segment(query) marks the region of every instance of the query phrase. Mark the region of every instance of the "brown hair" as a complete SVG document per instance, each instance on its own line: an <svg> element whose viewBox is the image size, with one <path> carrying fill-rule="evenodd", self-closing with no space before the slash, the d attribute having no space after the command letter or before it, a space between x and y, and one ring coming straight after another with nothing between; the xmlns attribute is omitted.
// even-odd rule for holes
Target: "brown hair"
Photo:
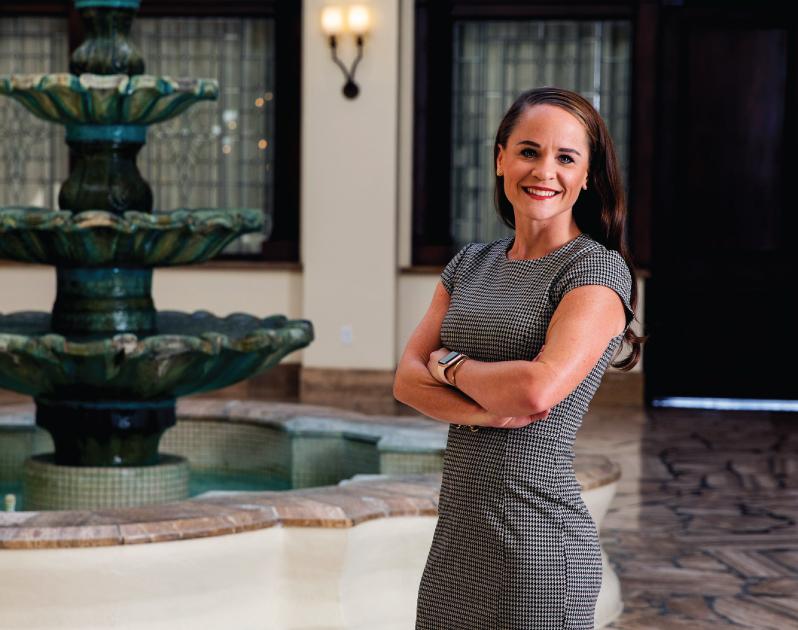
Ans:
<svg viewBox="0 0 798 630"><path fill-rule="evenodd" d="M533 105L546 104L561 107L582 122L587 134L590 150L590 158L588 172L588 189L581 192L572 210L574 219L581 231L608 248L619 252L629 267L632 279L630 304L635 312L637 304L637 275L625 242L626 200L614 144L605 123L592 104L578 93L560 88L547 86L526 91L517 98L503 117L498 129L494 146L494 166L497 161L500 146L506 149L509 138L522 114ZM495 182L495 199L496 209L502 221L511 228L515 230L515 219L513 207L504 192L503 177L497 175ZM624 371L630 371L638 362L642 345L649 336L637 337L629 327L622 340L633 346L630 355L620 362L611 365Z"/></svg>

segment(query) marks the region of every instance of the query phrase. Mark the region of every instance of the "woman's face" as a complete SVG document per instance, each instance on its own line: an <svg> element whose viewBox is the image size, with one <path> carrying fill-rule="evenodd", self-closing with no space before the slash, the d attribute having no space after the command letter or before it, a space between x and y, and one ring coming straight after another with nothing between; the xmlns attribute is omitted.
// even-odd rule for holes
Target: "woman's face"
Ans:
<svg viewBox="0 0 798 630"><path fill-rule="evenodd" d="M562 213L569 213L588 180L589 148L587 133L582 123L574 116L561 107L545 104L539 104L528 108L521 115L507 142L506 148L500 145L497 160L497 169L503 172L504 192L514 208L517 226L526 219L531 221L542 220L547 223Z"/></svg>

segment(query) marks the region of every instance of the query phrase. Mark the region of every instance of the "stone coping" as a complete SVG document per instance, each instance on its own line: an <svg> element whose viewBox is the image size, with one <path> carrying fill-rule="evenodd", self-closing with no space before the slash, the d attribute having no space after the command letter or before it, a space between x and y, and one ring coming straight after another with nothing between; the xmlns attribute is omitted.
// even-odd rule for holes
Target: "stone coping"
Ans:
<svg viewBox="0 0 798 630"><path fill-rule="evenodd" d="M372 519L400 516L436 516L441 477L441 473L426 475L362 475L336 485L284 491L209 493L181 502L129 508L75 511L0 512L0 549L21 549L107 546L170 541L224 535L276 526L346 528ZM414 444L428 451L444 449L448 424L412 416L373 416L326 407L256 401L186 398L178 402L177 414L180 419L229 421L282 426L291 431L333 433L373 439L383 449L414 450ZM603 456L578 454L575 460L576 475L583 491L612 483L620 477L620 466ZM32 425L33 404L6 405L0 411L0 424L19 426Z"/></svg>

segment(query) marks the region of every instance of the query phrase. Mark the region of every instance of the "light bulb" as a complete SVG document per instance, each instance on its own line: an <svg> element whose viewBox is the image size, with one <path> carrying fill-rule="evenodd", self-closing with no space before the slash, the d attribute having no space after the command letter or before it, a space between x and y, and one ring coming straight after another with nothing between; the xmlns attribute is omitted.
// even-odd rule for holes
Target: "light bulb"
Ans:
<svg viewBox="0 0 798 630"><path fill-rule="evenodd" d="M323 9L321 16L322 29L325 34L329 36L334 36L340 34L343 30L344 24L342 8L335 6L328 6Z"/></svg>
<svg viewBox="0 0 798 630"><path fill-rule="evenodd" d="M363 35L368 31L370 24L370 15L367 7L362 5L354 5L349 8L347 18L348 27L351 32L357 35Z"/></svg>

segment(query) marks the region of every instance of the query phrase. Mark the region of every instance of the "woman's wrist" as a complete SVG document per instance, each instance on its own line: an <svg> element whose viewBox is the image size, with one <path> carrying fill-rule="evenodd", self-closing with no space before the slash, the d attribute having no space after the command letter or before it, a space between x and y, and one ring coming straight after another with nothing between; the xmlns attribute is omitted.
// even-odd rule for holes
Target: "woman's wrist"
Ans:
<svg viewBox="0 0 798 630"><path fill-rule="evenodd" d="M453 387L457 388L456 379L456 374L461 365L469 359L466 355L462 355L454 364L446 368L444 372L444 376L448 384Z"/></svg>

